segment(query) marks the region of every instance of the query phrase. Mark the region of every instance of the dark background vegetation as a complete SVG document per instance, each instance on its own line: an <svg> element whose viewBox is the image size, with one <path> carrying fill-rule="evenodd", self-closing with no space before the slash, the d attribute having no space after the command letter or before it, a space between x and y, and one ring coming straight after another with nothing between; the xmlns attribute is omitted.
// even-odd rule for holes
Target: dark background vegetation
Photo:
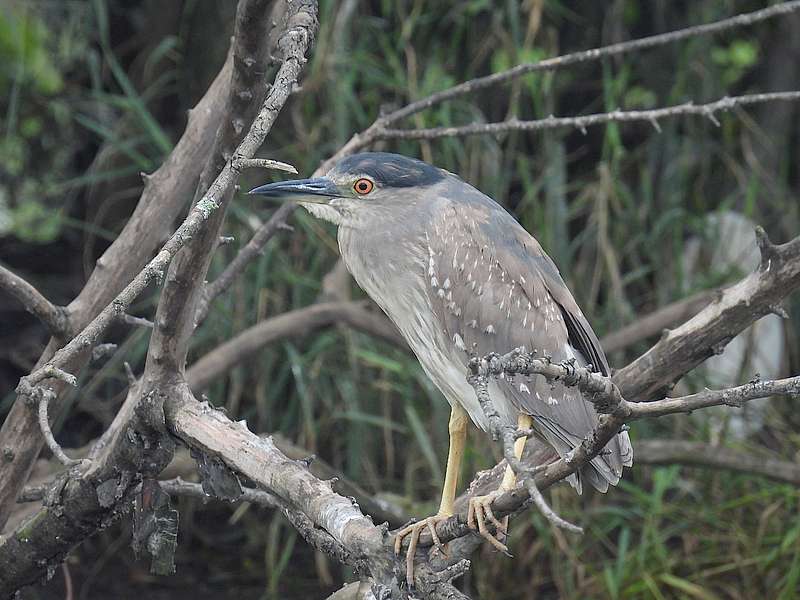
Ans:
<svg viewBox="0 0 800 600"><path fill-rule="evenodd" d="M154 171L182 132L187 114L218 70L227 49L235 3L205 0L0 0L0 259L58 303L67 303L79 292L99 255L129 216L143 187L139 173ZM513 211L553 257L600 335L689 293L734 280L741 272L702 267L690 276L682 256L689 239L712 238L706 216L716 211L735 211L762 225L774 241L785 241L800 231L800 111L792 104L766 104L721 117L721 127L696 117L662 121L660 133L646 123L506 136L385 144L383 148L424 158L461 175ZM552 530L534 510L512 521L512 560L483 549L466 584L484 598L795 598L800 584L800 494L794 487L746 475L676 466L636 466L614 490L577 497L566 485L552 491L553 504L562 515L589 528L583 538ZM261 153L294 164L304 176L380 113L458 82L524 62L706 22L764 6L763 2L737 0L568 2L527 0L447 2L443 1L321 1L321 31L301 86L282 114ZM448 407L409 354L359 333L336 328L268 347L212 386L207 396L258 432L277 432L317 454L369 490L386 494L419 517L435 510L446 452ZM702 37L621 58L527 78L416 114L409 125L425 126L645 108L751 92L800 89L800 18L796 15L711 37ZM84 544L67 562L77 598L319 598L337 588L348 574L308 548L277 512L182 500L177 575L155 579L131 554L127 524L113 527ZM264 317L313 303L321 294L321 279L338 260L334 230L297 211L292 224L214 306L195 338L190 361ZM795 461L800 445L798 413L789 402L774 401L753 433L735 438L707 419L681 416L633 425L632 438L668 437L707 441ZM121 402L125 380L121 361L112 359L86 371L68 417L54 429L66 447L82 446L100 434ZM18 378L29 371L47 340L45 329L8 297L0 297L0 420L8 412ZM221 265L273 208L241 195L230 209L226 232L238 241L217 253ZM494 465L498 450L485 436L472 434L463 475ZM795 297L785 329L784 373L800 372L797 322L800 306ZM144 363L147 329L112 331L136 372ZM25 598L64 598L64 575L59 573ZM620 366L648 346L646 341L610 358ZM153 296L141 299L133 312L152 315ZM684 383L692 391L706 383L697 374ZM250 172L244 183L261 183L268 175Z"/></svg>

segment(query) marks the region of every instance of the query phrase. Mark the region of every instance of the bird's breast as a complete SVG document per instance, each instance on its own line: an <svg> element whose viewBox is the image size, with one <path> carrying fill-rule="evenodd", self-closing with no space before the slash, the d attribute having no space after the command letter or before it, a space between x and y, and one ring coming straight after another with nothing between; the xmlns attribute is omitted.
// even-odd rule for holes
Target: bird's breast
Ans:
<svg viewBox="0 0 800 600"><path fill-rule="evenodd" d="M342 260L358 284L380 307L394 323L418 359L424 371L450 403L463 406L477 426L486 429L488 425L474 391L467 381L467 356L463 349L457 348L445 331L432 305L427 288L429 284L427 276L429 253L423 239L403 241L399 247L386 237L365 235L363 231L355 231L340 227L338 238Z"/></svg>

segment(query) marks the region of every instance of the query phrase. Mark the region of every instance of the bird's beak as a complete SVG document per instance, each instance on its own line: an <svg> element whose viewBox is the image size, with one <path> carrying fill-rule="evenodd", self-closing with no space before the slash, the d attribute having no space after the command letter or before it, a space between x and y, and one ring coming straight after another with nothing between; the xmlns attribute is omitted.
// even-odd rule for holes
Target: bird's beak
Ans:
<svg viewBox="0 0 800 600"><path fill-rule="evenodd" d="M249 194L266 196L267 197L304 203L327 204L330 199L341 197L341 193L333 181L325 177L306 179L292 180L277 182L257 187L249 191Z"/></svg>

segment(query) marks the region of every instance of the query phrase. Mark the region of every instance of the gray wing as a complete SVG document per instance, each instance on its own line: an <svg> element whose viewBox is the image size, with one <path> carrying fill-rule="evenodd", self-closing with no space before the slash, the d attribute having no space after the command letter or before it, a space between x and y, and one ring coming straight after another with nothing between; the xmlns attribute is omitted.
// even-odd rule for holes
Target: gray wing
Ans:
<svg viewBox="0 0 800 600"><path fill-rule="evenodd" d="M482 195L457 203L449 203L430 224L427 238L429 246L431 283L429 294L444 332L463 353L464 365L472 354L481 356L491 352L506 353L520 346L560 362L574 357L581 365L591 364L596 371L609 375L608 363L597 338L552 262L535 239L498 205ZM498 380L491 388L494 402L501 414L515 415L519 412L531 415L539 434L562 456L576 446L597 423L597 416L592 405L576 390L559 384L551 385L541 376ZM571 482L580 494L582 476L601 492L619 481L623 467L632 465L632 450L627 433L621 433L606 446L607 453L598 457Z"/></svg>

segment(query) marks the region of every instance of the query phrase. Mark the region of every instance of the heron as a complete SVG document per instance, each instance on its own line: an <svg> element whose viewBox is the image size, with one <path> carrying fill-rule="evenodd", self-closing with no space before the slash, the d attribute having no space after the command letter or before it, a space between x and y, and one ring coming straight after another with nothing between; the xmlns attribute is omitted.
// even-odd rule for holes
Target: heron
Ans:
<svg viewBox="0 0 800 600"><path fill-rule="evenodd" d="M416 356L422 368L450 404L449 449L438 513L398 531L395 548L399 554L403 538L410 536L409 555L422 530L428 529L438 546L435 524L452 516L468 422L487 432L490 425L467 378L469 358L521 348L558 361L571 361L608 376L611 369L597 337L553 262L536 239L501 205L453 173L411 157L383 152L364 152L341 159L324 177L276 182L252 189L251 194L296 201L314 216L336 224L341 259L357 283L389 317ZM493 379L489 385L490 397L504 424L531 431L564 458L598 424L598 415L578 390L534 375L526 379ZM633 452L628 432L620 432L608 443L603 452L567 480L580 494L585 481L602 493L619 482L624 466L632 466ZM517 486L515 473L508 467L497 491L469 499L468 524L501 551L507 548L485 523L499 524L490 510L496 496ZM521 458L525 437L518 439L514 453ZM413 569L413 555L406 558Z"/></svg>

